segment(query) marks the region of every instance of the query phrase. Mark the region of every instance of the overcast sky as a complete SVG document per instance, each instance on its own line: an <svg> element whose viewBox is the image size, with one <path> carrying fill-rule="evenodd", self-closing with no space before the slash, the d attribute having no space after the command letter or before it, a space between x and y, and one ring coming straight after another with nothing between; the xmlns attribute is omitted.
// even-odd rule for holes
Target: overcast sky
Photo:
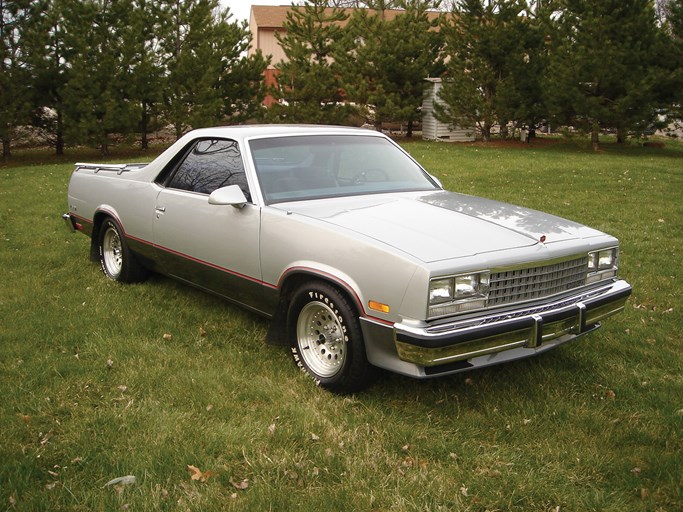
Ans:
<svg viewBox="0 0 683 512"><path fill-rule="evenodd" d="M252 5L291 5L291 0L220 0L221 5L229 8L235 20L244 20L249 21L250 10Z"/></svg>

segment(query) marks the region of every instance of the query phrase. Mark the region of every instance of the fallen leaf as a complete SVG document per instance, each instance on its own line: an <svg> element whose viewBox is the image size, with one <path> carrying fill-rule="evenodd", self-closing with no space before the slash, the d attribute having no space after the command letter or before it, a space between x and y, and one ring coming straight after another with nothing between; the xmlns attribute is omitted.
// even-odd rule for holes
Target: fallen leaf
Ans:
<svg viewBox="0 0 683 512"><path fill-rule="evenodd" d="M128 475L121 477L115 478L107 482L103 487L114 485L133 485L136 481L136 477L132 475Z"/></svg>
<svg viewBox="0 0 683 512"><path fill-rule="evenodd" d="M106 362L106 364L109 369L113 368L114 363L112 359L108 359Z"/></svg>
<svg viewBox="0 0 683 512"><path fill-rule="evenodd" d="M198 468L192 465L186 466L191 473L191 480L195 481L206 482L212 475L213 477L213 472L209 471L203 472Z"/></svg>
<svg viewBox="0 0 683 512"><path fill-rule="evenodd" d="M242 481L238 482L235 481L231 479L230 482L233 486L235 488L239 490L246 490L249 486L249 484L248 479L243 479Z"/></svg>
<svg viewBox="0 0 683 512"><path fill-rule="evenodd" d="M320 437L314 433L311 433L311 440L315 442L320 440Z"/></svg>
<svg viewBox="0 0 683 512"><path fill-rule="evenodd" d="M27 424L29 424L31 420L31 418L29 415L21 414L20 415L20 416L23 422Z"/></svg>
<svg viewBox="0 0 683 512"><path fill-rule="evenodd" d="M122 394L128 390L128 387L124 385L120 385L119 387L118 385L119 392L120 390Z"/></svg>
<svg viewBox="0 0 683 512"><path fill-rule="evenodd" d="M163 339L166 341L171 341L173 337L172 334L168 333L167 333L163 335Z"/></svg>
<svg viewBox="0 0 683 512"><path fill-rule="evenodd" d="M213 409L213 405L212 404L208 404L206 408L206 411L209 412Z"/></svg>
<svg viewBox="0 0 683 512"><path fill-rule="evenodd" d="M641 471L642 471L641 468L637 467L634 467L631 471L632 473L636 475L640 475Z"/></svg>
<svg viewBox="0 0 683 512"><path fill-rule="evenodd" d="M273 435L275 432L276 428L276 424L274 423L273 423L268 427L268 431L270 435Z"/></svg>
<svg viewBox="0 0 683 512"><path fill-rule="evenodd" d="M612 390L607 390L605 393L606 398L611 399L615 399L616 397L616 395L614 391Z"/></svg>
<svg viewBox="0 0 683 512"><path fill-rule="evenodd" d="M644 488L641 488L640 491L641 499L644 500L648 499L650 494L648 489Z"/></svg>
<svg viewBox="0 0 683 512"><path fill-rule="evenodd" d="M410 446L411 445L407 444L403 446L402 445L401 451L404 452L408 452L410 448Z"/></svg>
<svg viewBox="0 0 683 512"><path fill-rule="evenodd" d="M202 327L200 325L199 329L199 333L200 337L205 337L207 334L206 330Z"/></svg>
<svg viewBox="0 0 683 512"><path fill-rule="evenodd" d="M461 494L466 497L468 496L468 488L463 485L462 487L461 485L460 492Z"/></svg>

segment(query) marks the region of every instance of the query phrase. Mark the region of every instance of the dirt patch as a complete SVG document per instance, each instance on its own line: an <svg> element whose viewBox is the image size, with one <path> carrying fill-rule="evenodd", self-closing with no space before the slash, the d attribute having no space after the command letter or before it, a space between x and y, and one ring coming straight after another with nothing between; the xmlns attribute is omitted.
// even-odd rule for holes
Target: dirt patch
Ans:
<svg viewBox="0 0 683 512"><path fill-rule="evenodd" d="M460 144L473 147L492 148L517 149L525 149L537 147L546 147L560 143L564 139L552 137L540 137L536 136L528 142L523 142L517 139L505 139L493 138L487 142L483 141L465 142Z"/></svg>

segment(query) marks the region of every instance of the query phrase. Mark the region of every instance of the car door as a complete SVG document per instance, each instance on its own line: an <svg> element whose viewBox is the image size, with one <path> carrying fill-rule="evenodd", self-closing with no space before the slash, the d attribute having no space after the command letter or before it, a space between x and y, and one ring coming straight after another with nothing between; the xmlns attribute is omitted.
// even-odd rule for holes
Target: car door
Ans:
<svg viewBox="0 0 683 512"><path fill-rule="evenodd" d="M154 243L160 270L169 275L260 311L263 296L259 252L260 208L250 202L250 193L239 145L236 141L224 139L199 139L188 148L185 155L164 179L156 201L153 228ZM242 208L226 205L211 205L208 200L211 192L228 185L239 185L248 201Z"/></svg>

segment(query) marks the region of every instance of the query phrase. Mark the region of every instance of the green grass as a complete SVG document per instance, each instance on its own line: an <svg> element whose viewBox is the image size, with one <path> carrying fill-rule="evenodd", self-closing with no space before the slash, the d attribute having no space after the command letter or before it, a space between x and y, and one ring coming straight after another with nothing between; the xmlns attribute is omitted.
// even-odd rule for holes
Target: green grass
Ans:
<svg viewBox="0 0 683 512"><path fill-rule="evenodd" d="M683 145L670 143L665 150L606 145L602 154L592 154L587 144L575 142L502 148L417 142L404 146L451 189L542 209L604 230L622 239L621 273L635 288L625 313L611 319L598 332L534 359L430 381L419 381L388 374L366 393L340 398L317 388L293 366L285 349L264 345L267 322L226 303L158 276L133 287L106 281L96 265L88 261L88 238L67 233L59 216L66 208L66 186L73 166L67 163L0 167L0 510L269 510L674 511L683 510L683 323L681 319L683 232ZM206 481L191 481L188 464L213 473ZM110 479L127 475L137 477L134 485L104 487Z"/></svg>

